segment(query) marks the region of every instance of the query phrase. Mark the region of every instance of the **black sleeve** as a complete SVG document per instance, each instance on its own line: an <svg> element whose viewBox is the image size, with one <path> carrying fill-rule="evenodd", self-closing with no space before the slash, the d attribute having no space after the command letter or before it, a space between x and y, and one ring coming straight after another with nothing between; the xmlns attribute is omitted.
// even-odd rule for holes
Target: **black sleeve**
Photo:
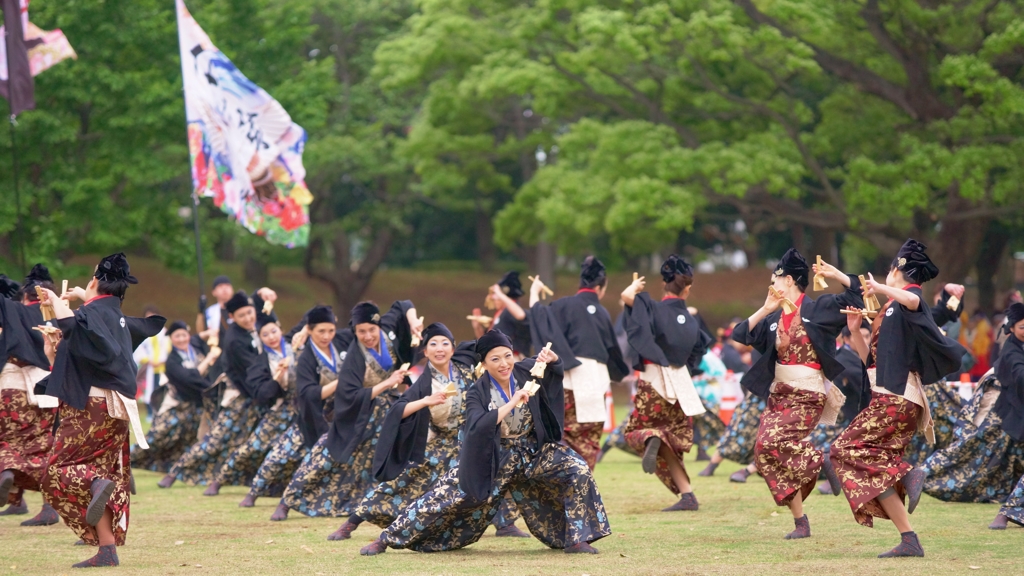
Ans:
<svg viewBox="0 0 1024 576"><path fill-rule="evenodd" d="M142 344L146 339L156 335L165 327L166 320L163 316L153 316L141 318L125 316L126 325L131 336L132 344L132 352Z"/></svg>
<svg viewBox="0 0 1024 576"><path fill-rule="evenodd" d="M732 332L731 338L741 344L751 346L757 350L762 354L766 352L769 346L769 319L773 316L769 315L751 329L748 319L744 320L736 325Z"/></svg>
<svg viewBox="0 0 1024 576"><path fill-rule="evenodd" d="M407 316L407 312L416 307L411 300L403 300L394 302L390 309L381 317L380 324L381 331L395 333L396 354L401 362L413 362L413 350L411 344L412 335Z"/></svg>
<svg viewBox="0 0 1024 576"><path fill-rule="evenodd" d="M390 481L399 476L411 462L422 462L426 450L430 413L430 409L421 409L407 417L403 416L406 406L411 402L421 400L432 393L432 379L431 372L428 367L417 379L393 404L385 417L378 440L373 461L373 470L375 478L382 482Z"/></svg>
<svg viewBox="0 0 1024 576"><path fill-rule="evenodd" d="M210 382L195 368L186 368L180 355L172 350L167 358L166 365L166 373L169 383L175 390L180 391L183 396L190 397L204 392L210 387Z"/></svg>
<svg viewBox="0 0 1024 576"><path fill-rule="evenodd" d="M324 402L321 391L319 367L311 346L307 346L298 357L296 369L296 397L295 401L298 414L299 427L303 434L304 444L308 447L312 447L327 429L327 423L323 413Z"/></svg>
<svg viewBox="0 0 1024 576"><path fill-rule="evenodd" d="M498 472L498 461L496 449L497 439L499 435L497 410L489 410L489 397L482 393L480 386L474 385L467 394L465 412L465 437L461 450L458 476L460 488L471 501L485 501L491 492L491 482Z"/></svg>
<svg viewBox="0 0 1024 576"><path fill-rule="evenodd" d="M709 348L714 341L713 337L702 329L698 329L698 340L693 349L690 356L687 361L687 368L691 376L696 376L704 373L700 368L701 363Z"/></svg>
<svg viewBox="0 0 1024 576"><path fill-rule="evenodd" d="M638 370L643 370L642 361L646 360L662 366L668 366L669 362L664 352L656 342L656 330L654 320L653 303L647 293L642 293L635 295L633 306L625 306L620 318L622 317L630 348L637 354L637 362L633 367Z"/></svg>
<svg viewBox="0 0 1024 576"><path fill-rule="evenodd" d="M841 312L847 307L853 307L863 309L864 305L859 277L849 274L850 286L845 288L843 292L836 294L826 294L815 300L814 317L812 321L819 325L826 326L839 331L847 325L847 316Z"/></svg>
<svg viewBox="0 0 1024 576"><path fill-rule="evenodd" d="M237 373L245 373L244 382L233 382L237 386L241 386L248 397L253 398L259 405L268 405L281 395L282 390L278 383L273 380L266 355L257 353L247 338L232 338L229 345L229 362L237 368Z"/></svg>
<svg viewBox="0 0 1024 576"><path fill-rule="evenodd" d="M534 349L539 351L545 347L548 342L552 342L552 349L559 357L566 371L582 364L574 354L562 330L555 311L553 307L557 305L560 300L548 306L538 302L530 310L529 316L532 339Z"/></svg>
<svg viewBox="0 0 1024 576"><path fill-rule="evenodd" d="M937 326L940 327L950 322L955 322L959 317L963 310L963 301L959 302L955 310L950 310L947 305L951 296L943 287L942 295L938 304L930 308L931 315Z"/></svg>

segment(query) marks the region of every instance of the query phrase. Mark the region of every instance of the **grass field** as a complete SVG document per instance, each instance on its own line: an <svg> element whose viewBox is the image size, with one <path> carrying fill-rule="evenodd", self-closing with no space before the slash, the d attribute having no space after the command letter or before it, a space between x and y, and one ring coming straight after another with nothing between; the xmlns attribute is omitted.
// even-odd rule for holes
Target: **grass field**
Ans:
<svg viewBox="0 0 1024 576"><path fill-rule="evenodd" d="M117 574L511 574L621 575L626 574L958 574L1024 574L1024 530L1012 527L1003 533L985 528L998 508L994 505L945 503L926 497L912 518L926 551L926 558L881 560L874 557L897 543L898 536L890 522L879 522L873 530L855 524L845 499L815 494L806 505L814 537L794 542L781 539L793 526L787 510L775 507L763 481L753 476L747 484L728 483L727 476L738 467L726 461L712 478L694 478L701 510L694 513L660 513L674 499L653 476L642 474L637 457L613 450L597 468L596 475L614 533L597 544L601 555L580 557L546 549L535 540L495 539L492 529L474 546L451 553L423 554L393 550L374 558L360 557L357 550L377 536L377 529L365 524L346 542L326 542L326 536L342 522L336 519L310 519L297 514L282 524L267 521L277 501L263 498L253 510L236 507L246 490L240 487L225 488L218 498L203 497L201 488L178 485L168 491L156 489L156 473L136 472L139 495L133 498L128 543L118 551L122 564ZM76 538L63 524L42 528L20 528L22 517L0 518L0 574L66 574L71 564L85 558L93 550L72 545ZM41 499L34 493L28 500L33 513L37 512ZM701 463L690 463L695 473Z"/></svg>

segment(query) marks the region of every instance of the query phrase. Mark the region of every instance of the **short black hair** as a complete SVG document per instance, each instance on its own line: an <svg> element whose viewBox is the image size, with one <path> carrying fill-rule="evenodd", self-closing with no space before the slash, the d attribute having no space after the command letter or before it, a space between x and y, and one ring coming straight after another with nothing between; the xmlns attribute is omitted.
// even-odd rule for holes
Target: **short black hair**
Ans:
<svg viewBox="0 0 1024 576"><path fill-rule="evenodd" d="M852 334L848 326L844 326L842 329L841 334L843 338L850 338Z"/></svg>
<svg viewBox="0 0 1024 576"><path fill-rule="evenodd" d="M56 292L56 285L51 281L36 281L36 282L23 285L19 291L20 297L27 297L29 300L34 301L39 300L34 287L38 286Z"/></svg>
<svg viewBox="0 0 1024 576"><path fill-rule="evenodd" d="M129 283L126 279L118 280L110 282L98 279L97 278L98 284L97 289L97 293L101 295L107 295L116 297L123 302Z"/></svg>

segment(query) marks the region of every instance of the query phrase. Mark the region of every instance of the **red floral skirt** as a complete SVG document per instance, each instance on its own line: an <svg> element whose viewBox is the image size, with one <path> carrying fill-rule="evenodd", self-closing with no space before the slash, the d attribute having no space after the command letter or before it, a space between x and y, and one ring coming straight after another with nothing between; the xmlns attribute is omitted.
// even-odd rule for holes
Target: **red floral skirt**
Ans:
<svg viewBox="0 0 1024 576"><path fill-rule="evenodd" d="M668 446L682 463L684 454L690 451L693 444L694 431L690 417L684 413L678 402L670 403L653 389L649 383L642 380L638 380L633 410L624 430L626 442L639 454L643 454L648 440L653 437L658 437L664 445ZM669 473L667 464L659 454L655 474L672 493L679 495L680 491Z"/></svg>
<svg viewBox="0 0 1024 576"><path fill-rule="evenodd" d="M86 523L86 512L92 497L90 487L94 479L101 478L115 481L115 489L106 506L113 512L113 530L117 546L124 545L129 517L129 483L130 475L129 422L108 417L106 399L91 396L84 411L62 404L60 408L60 424L55 436L53 448L42 484L44 497L73 531L89 545L99 545L96 528Z"/></svg>
<svg viewBox="0 0 1024 576"><path fill-rule="evenodd" d="M901 499L905 499L905 491L900 480L914 467L903 461L904 451L911 441L917 428L918 406L900 396L873 392L869 406L857 415L848 427L832 445L830 457L857 522L865 526L873 527L873 517L889 519L876 498L891 487Z"/></svg>
<svg viewBox="0 0 1024 576"><path fill-rule="evenodd" d="M823 453L815 448L807 438L817 425L825 406L826 396L820 393L796 389L782 382L776 382L774 392L770 394L766 408L762 414L754 451L754 462L759 472L765 479L777 505L788 505L799 489L804 500L808 497L816 484L823 461Z"/></svg>
<svg viewBox="0 0 1024 576"><path fill-rule="evenodd" d="M597 422L579 423L576 418L574 393L570 390L564 390L565 415L564 420L564 433L563 438L566 444L584 459L592 471L595 467L600 450L600 441L603 430L603 422Z"/></svg>
<svg viewBox="0 0 1024 576"><path fill-rule="evenodd" d="M15 480L14 489L9 493L7 503L16 504L21 501L23 490L39 491L52 443L51 430L56 409L42 409L29 403L27 394L24 390L4 389L0 395L0 471L11 470L14 474Z"/></svg>

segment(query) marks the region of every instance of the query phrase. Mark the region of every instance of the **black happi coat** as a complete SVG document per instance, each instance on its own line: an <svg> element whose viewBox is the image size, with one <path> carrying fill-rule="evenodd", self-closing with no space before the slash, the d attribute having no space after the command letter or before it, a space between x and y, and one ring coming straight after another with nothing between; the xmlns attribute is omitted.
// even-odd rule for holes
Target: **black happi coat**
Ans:
<svg viewBox="0 0 1024 576"><path fill-rule="evenodd" d="M284 393L278 382L274 380L262 343L254 333L247 331L236 323L231 323L227 329L227 342L223 344L226 356L225 371L231 382L244 398L253 399L259 406L270 406Z"/></svg>
<svg viewBox="0 0 1024 576"><path fill-rule="evenodd" d="M633 368L642 371L644 360L665 367L687 367L692 376L700 373L699 364L713 340L710 335L701 329L700 322L690 314L685 301L678 298L672 298L659 302L652 301L648 293L636 294L633 306L626 306L624 311L625 325L630 347L640 357Z"/></svg>
<svg viewBox="0 0 1024 576"><path fill-rule="evenodd" d="M354 339L349 347L347 355L338 374L338 381L334 398L334 416L330 424L326 446L335 462L344 463L351 457L358 445L373 433L368 424L373 408L372 388L364 386L366 370L366 359L358 339ZM381 339L387 338L389 348L393 347L398 360L389 372L393 372L404 362L412 362L411 332L405 312L415 307L411 301L395 301L389 311L380 318Z"/></svg>
<svg viewBox="0 0 1024 576"><path fill-rule="evenodd" d="M433 393L432 374L428 366L412 385L395 402L388 411L376 446L373 464L373 472L376 479L383 482L392 480L401 474L410 465L422 463L425 455L430 421L430 409L422 409L407 417L402 417L407 404L425 398ZM471 372L476 361L475 340L459 344L451 360L454 370L464 369Z"/></svg>
<svg viewBox="0 0 1024 576"><path fill-rule="evenodd" d="M869 355L868 364L876 367L876 384L896 394L904 394L909 373L916 372L920 375L923 384L932 384L960 368L965 351L961 345L941 333L933 317L934 310L925 307L921 287L912 284L906 290L921 299L917 310L911 310L894 301L887 303L873 322L878 325L877 358Z"/></svg>
<svg viewBox="0 0 1024 576"><path fill-rule="evenodd" d="M37 390L45 385L45 394L59 398L63 402L79 410L86 409L91 386L114 391L134 399L137 394L136 376L138 371L132 352L146 339L158 334L166 322L165 318L158 316L143 318L129 317L122 314L118 297L99 297L79 307L71 317L55 320L63 335L63 339L58 347L51 374L37 385Z"/></svg>
<svg viewBox="0 0 1024 576"><path fill-rule="evenodd" d="M1011 334L1003 343L996 366L996 374L1002 389L994 408L995 412L1002 420L1002 429L1015 440L1024 442L1024 343Z"/></svg>
<svg viewBox="0 0 1024 576"><path fill-rule="evenodd" d="M11 357L45 370L50 370L50 364L44 351L43 333L32 329L44 323L39 303L24 305L4 297L0 297L0 352L0 367Z"/></svg>
<svg viewBox="0 0 1024 576"><path fill-rule="evenodd" d="M501 435L497 409L490 410L492 382L486 373L470 388L466 398L465 438L461 446L459 469L459 487L471 501L483 501L488 498L493 488L492 484L501 467ZM564 419L563 365L560 360L547 366L544 378L538 382L542 388L525 403L533 419L532 436L536 439L538 448L545 443L559 443L562 438ZM533 379L529 372L536 363L535 357L515 364L513 377L518 387Z"/></svg>
<svg viewBox="0 0 1024 576"><path fill-rule="evenodd" d="M865 379L865 367L858 353L845 344L836 351L836 358L844 367L843 372L832 381L846 397L842 410L843 419L850 421L870 403L870 382Z"/></svg>
<svg viewBox="0 0 1024 576"><path fill-rule="evenodd" d="M498 318L498 322L492 328L500 331L509 337L513 345L513 350L527 357L531 355L531 331L528 317L521 321L516 319L506 307L501 313Z"/></svg>
<svg viewBox="0 0 1024 576"><path fill-rule="evenodd" d="M320 364L313 349L313 344L307 340L306 346L298 358L296 366L296 396L295 401L298 414L298 424L303 436L303 442L306 447L312 448L323 434L328 431L329 421L333 419L334 398L322 399L322 393ZM337 366L339 373L355 336L350 328L337 331L333 343L335 349L338 353Z"/></svg>
<svg viewBox="0 0 1024 576"><path fill-rule="evenodd" d="M529 316L533 345L536 350L541 350L551 341L553 351L558 355L566 371L581 365L578 357L589 358L607 365L611 380L618 382L630 374L629 367L624 360L616 339L610 316L594 292L583 291L573 296L557 299L547 306L539 302L532 307Z"/></svg>
<svg viewBox="0 0 1024 576"><path fill-rule="evenodd" d="M951 296L943 287L942 295L939 302L935 306L931 307L930 312L935 323L940 327L950 322L954 322L958 320L963 310L963 301L960 302L955 310L950 310L947 305Z"/></svg>
<svg viewBox="0 0 1024 576"><path fill-rule="evenodd" d="M182 356L178 349L173 347L167 357L165 373L168 379L168 385L173 389L179 401L202 405L203 395L211 386L211 381L198 371L198 355L209 355L209 349L205 342L197 335L192 335L190 342L191 346L195 351L197 356L196 365L191 367L185 365L186 360Z"/></svg>
<svg viewBox="0 0 1024 576"><path fill-rule="evenodd" d="M855 276L848 276L851 285L840 294L825 294L815 301L805 293L797 312L799 314L826 378L833 382L846 369L835 357L836 350L835 341L847 323L847 317L840 312L848 306L864 308L860 280ZM770 394L770 387L774 379L778 353L776 346L776 331L784 310L780 308L768 315L755 326L751 327L748 319L737 324L732 333L732 338L742 344L753 346L761 355L744 375L740 383L752 393L766 399ZM865 372L862 386L867 386L867 377Z"/></svg>

